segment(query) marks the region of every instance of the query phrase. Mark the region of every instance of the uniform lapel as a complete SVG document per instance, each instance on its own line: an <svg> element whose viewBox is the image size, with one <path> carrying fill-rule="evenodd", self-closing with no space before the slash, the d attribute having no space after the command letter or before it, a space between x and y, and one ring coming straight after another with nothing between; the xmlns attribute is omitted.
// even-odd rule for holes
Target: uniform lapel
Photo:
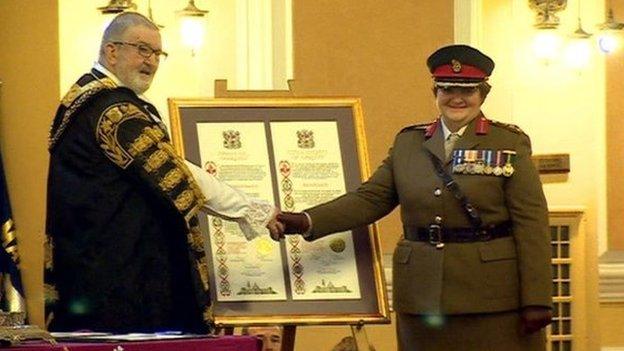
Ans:
<svg viewBox="0 0 624 351"><path fill-rule="evenodd" d="M446 161L445 160L444 140L443 129L439 121L439 120L435 122L439 124L438 125L433 135L424 142L423 145L425 148L442 162Z"/></svg>

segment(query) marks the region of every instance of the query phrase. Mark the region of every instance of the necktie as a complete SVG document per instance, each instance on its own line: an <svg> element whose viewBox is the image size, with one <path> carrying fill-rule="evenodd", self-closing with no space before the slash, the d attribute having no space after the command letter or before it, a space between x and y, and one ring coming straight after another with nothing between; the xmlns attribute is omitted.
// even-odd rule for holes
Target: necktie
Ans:
<svg viewBox="0 0 624 351"><path fill-rule="evenodd" d="M445 141L444 146L445 150L446 160L450 159L451 152L453 149L455 143L460 137L461 136L457 133L451 133L449 135Z"/></svg>

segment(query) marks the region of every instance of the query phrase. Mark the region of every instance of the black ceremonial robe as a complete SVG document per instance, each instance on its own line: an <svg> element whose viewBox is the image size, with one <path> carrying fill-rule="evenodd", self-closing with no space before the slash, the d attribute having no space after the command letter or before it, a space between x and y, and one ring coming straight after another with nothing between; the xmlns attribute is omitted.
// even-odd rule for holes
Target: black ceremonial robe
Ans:
<svg viewBox="0 0 624 351"><path fill-rule="evenodd" d="M53 123L50 139L50 161L47 198L46 307L50 331L64 331L82 329L113 332L153 332L167 330L202 332L209 330L212 321L203 248L194 215L205 200L183 161L174 152L166 132L159 124L156 109L127 88L116 86L113 81L95 69L78 80L62 101Z"/></svg>

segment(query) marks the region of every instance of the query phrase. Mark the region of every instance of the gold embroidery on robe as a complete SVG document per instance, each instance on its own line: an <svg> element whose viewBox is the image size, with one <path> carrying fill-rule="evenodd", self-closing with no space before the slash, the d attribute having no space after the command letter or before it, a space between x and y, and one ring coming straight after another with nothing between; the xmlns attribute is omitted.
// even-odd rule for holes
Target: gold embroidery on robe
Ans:
<svg viewBox="0 0 624 351"><path fill-rule="evenodd" d="M152 146L153 146L154 142L149 136L145 134L141 134L130 144L128 148L128 152L134 157L144 152Z"/></svg>
<svg viewBox="0 0 624 351"><path fill-rule="evenodd" d="M147 127L144 129L144 133L151 137L153 140L157 142L163 139L165 136L164 132L159 128L157 127Z"/></svg>
<svg viewBox="0 0 624 351"><path fill-rule="evenodd" d="M159 128L145 127L140 135L133 141L128 150L133 157L139 154L144 152L148 149L153 145L159 142L165 135Z"/></svg>
<svg viewBox="0 0 624 351"><path fill-rule="evenodd" d="M48 303L56 302L59 299L58 292L55 286L50 284L44 284L44 300Z"/></svg>
<svg viewBox="0 0 624 351"><path fill-rule="evenodd" d="M168 195L173 201L176 207L184 216L187 222L192 218L206 201L192 174L184 162L175 152L172 145L167 141L165 132L157 126L150 126L143 128L141 134L133 140L127 148L129 150L123 150L116 140L110 136L116 135L116 130L121 123L137 114L141 114L140 118L149 119L133 105L124 104L115 109L109 108L98 123L99 131L98 136L108 157L123 168L127 167L135 158L142 163L143 170L154 175L153 179L163 192L167 192L184 183L184 188L180 193ZM175 167L168 170L164 176L154 172L162 167L169 162ZM146 152L155 145L155 150L146 156Z"/></svg>
<svg viewBox="0 0 624 351"><path fill-rule="evenodd" d="M77 85L72 86L61 102L66 109L63 113L63 115L58 125L56 122L52 123L49 135L48 144L49 149L52 149L60 138L69 123L72 116L91 96L104 89L112 89L116 87L116 85L111 79L107 77L100 79L94 76L96 80L90 82L81 87Z"/></svg>
<svg viewBox="0 0 624 351"><path fill-rule="evenodd" d="M209 276L207 264L203 259L199 260L196 260L195 264L197 269L204 288L207 291L209 288L209 283L208 278Z"/></svg>
<svg viewBox="0 0 624 351"><path fill-rule="evenodd" d="M182 171L178 168L174 168L167 172L167 173L159 183L160 188L164 191L169 191L177 186L182 180L184 176Z"/></svg>
<svg viewBox="0 0 624 351"><path fill-rule="evenodd" d="M189 190L185 190L177 196L174 202L176 207L179 211L184 211L188 209L193 203L195 199L195 197L193 191Z"/></svg>
<svg viewBox="0 0 624 351"><path fill-rule="evenodd" d="M149 156L143 168L149 173L153 172L159 169L163 164L169 160L169 156L164 150L158 149Z"/></svg>
<svg viewBox="0 0 624 351"><path fill-rule="evenodd" d="M106 77L105 78L94 80L88 83L83 86L77 85L79 84L74 84L65 95L61 101L61 104L68 107L80 96L86 92L93 89L102 88L114 88L116 85L110 78Z"/></svg>
<svg viewBox="0 0 624 351"><path fill-rule="evenodd" d="M192 173L188 168L181 158L174 158L173 161L177 167L183 171L189 184L189 188L192 190L195 195L196 201L195 205L189 212L186 216L187 220L198 212L201 207L207 201L201 190L201 189L195 180ZM159 147L171 154L176 154L171 144L167 143L163 143L162 147L159 143Z"/></svg>
<svg viewBox="0 0 624 351"><path fill-rule="evenodd" d="M72 102L78 97L81 91L81 86L77 84L74 84L65 95L61 101L61 104L67 107L69 107ZM88 83L85 87L89 85ZM96 82L98 81L93 81Z"/></svg>
<svg viewBox="0 0 624 351"><path fill-rule="evenodd" d="M189 193L182 195L181 193L175 201L176 206L180 212L189 211L185 213L185 219L188 221L197 213L203 204L207 201L189 169L182 159L176 154L172 145L167 142L159 142L157 147L169 155L171 161L177 169L181 171L188 184L187 190L183 191ZM155 135L159 135L163 132L160 129L152 128L152 132Z"/></svg>
<svg viewBox="0 0 624 351"><path fill-rule="evenodd" d="M50 237L47 234L45 239L44 246L44 268L49 270L53 269L53 244Z"/></svg>
<svg viewBox="0 0 624 351"><path fill-rule="evenodd" d="M127 103L119 103L113 105L104 111L98 121L96 132L96 137L106 156L117 165L123 169L127 168L129 164L133 161L133 156L120 145L116 135L120 124L130 119L138 118L149 121L149 117L135 106Z"/></svg>
<svg viewBox="0 0 624 351"><path fill-rule="evenodd" d="M197 229L197 227L192 227L187 236L189 245L190 245L193 250L197 252L204 252L204 243L202 234Z"/></svg>
<svg viewBox="0 0 624 351"><path fill-rule="evenodd" d="M213 304L209 305L204 309L203 316L203 318L205 322L212 322L214 319L213 308Z"/></svg>
<svg viewBox="0 0 624 351"><path fill-rule="evenodd" d="M2 245L7 253L11 256L12 260L17 264L19 261L19 256L17 247L16 234L13 219L9 219L3 223L2 226L1 236L2 240Z"/></svg>

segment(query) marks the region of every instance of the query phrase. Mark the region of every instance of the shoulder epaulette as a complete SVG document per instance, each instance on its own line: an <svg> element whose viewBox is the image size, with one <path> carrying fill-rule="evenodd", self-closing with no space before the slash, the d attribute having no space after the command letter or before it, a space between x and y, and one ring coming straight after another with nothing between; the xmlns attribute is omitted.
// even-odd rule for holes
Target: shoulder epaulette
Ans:
<svg viewBox="0 0 624 351"><path fill-rule="evenodd" d="M94 79L89 81L83 85L77 83L73 85L65 95L61 101L61 105L50 130L49 139L49 149L52 149L68 125L72 115L76 111L91 97L102 90L107 89L113 89L117 87L114 81L108 77L100 78L93 76Z"/></svg>
<svg viewBox="0 0 624 351"><path fill-rule="evenodd" d="M422 131L426 131L426 130L431 124L435 122L436 121L432 121L430 122L412 125L404 128L399 132L399 134L404 132L417 130Z"/></svg>
<svg viewBox="0 0 624 351"><path fill-rule="evenodd" d="M519 127L517 125L500 122L499 121L489 120L492 125L502 128L517 134L522 134L526 135L526 133Z"/></svg>

